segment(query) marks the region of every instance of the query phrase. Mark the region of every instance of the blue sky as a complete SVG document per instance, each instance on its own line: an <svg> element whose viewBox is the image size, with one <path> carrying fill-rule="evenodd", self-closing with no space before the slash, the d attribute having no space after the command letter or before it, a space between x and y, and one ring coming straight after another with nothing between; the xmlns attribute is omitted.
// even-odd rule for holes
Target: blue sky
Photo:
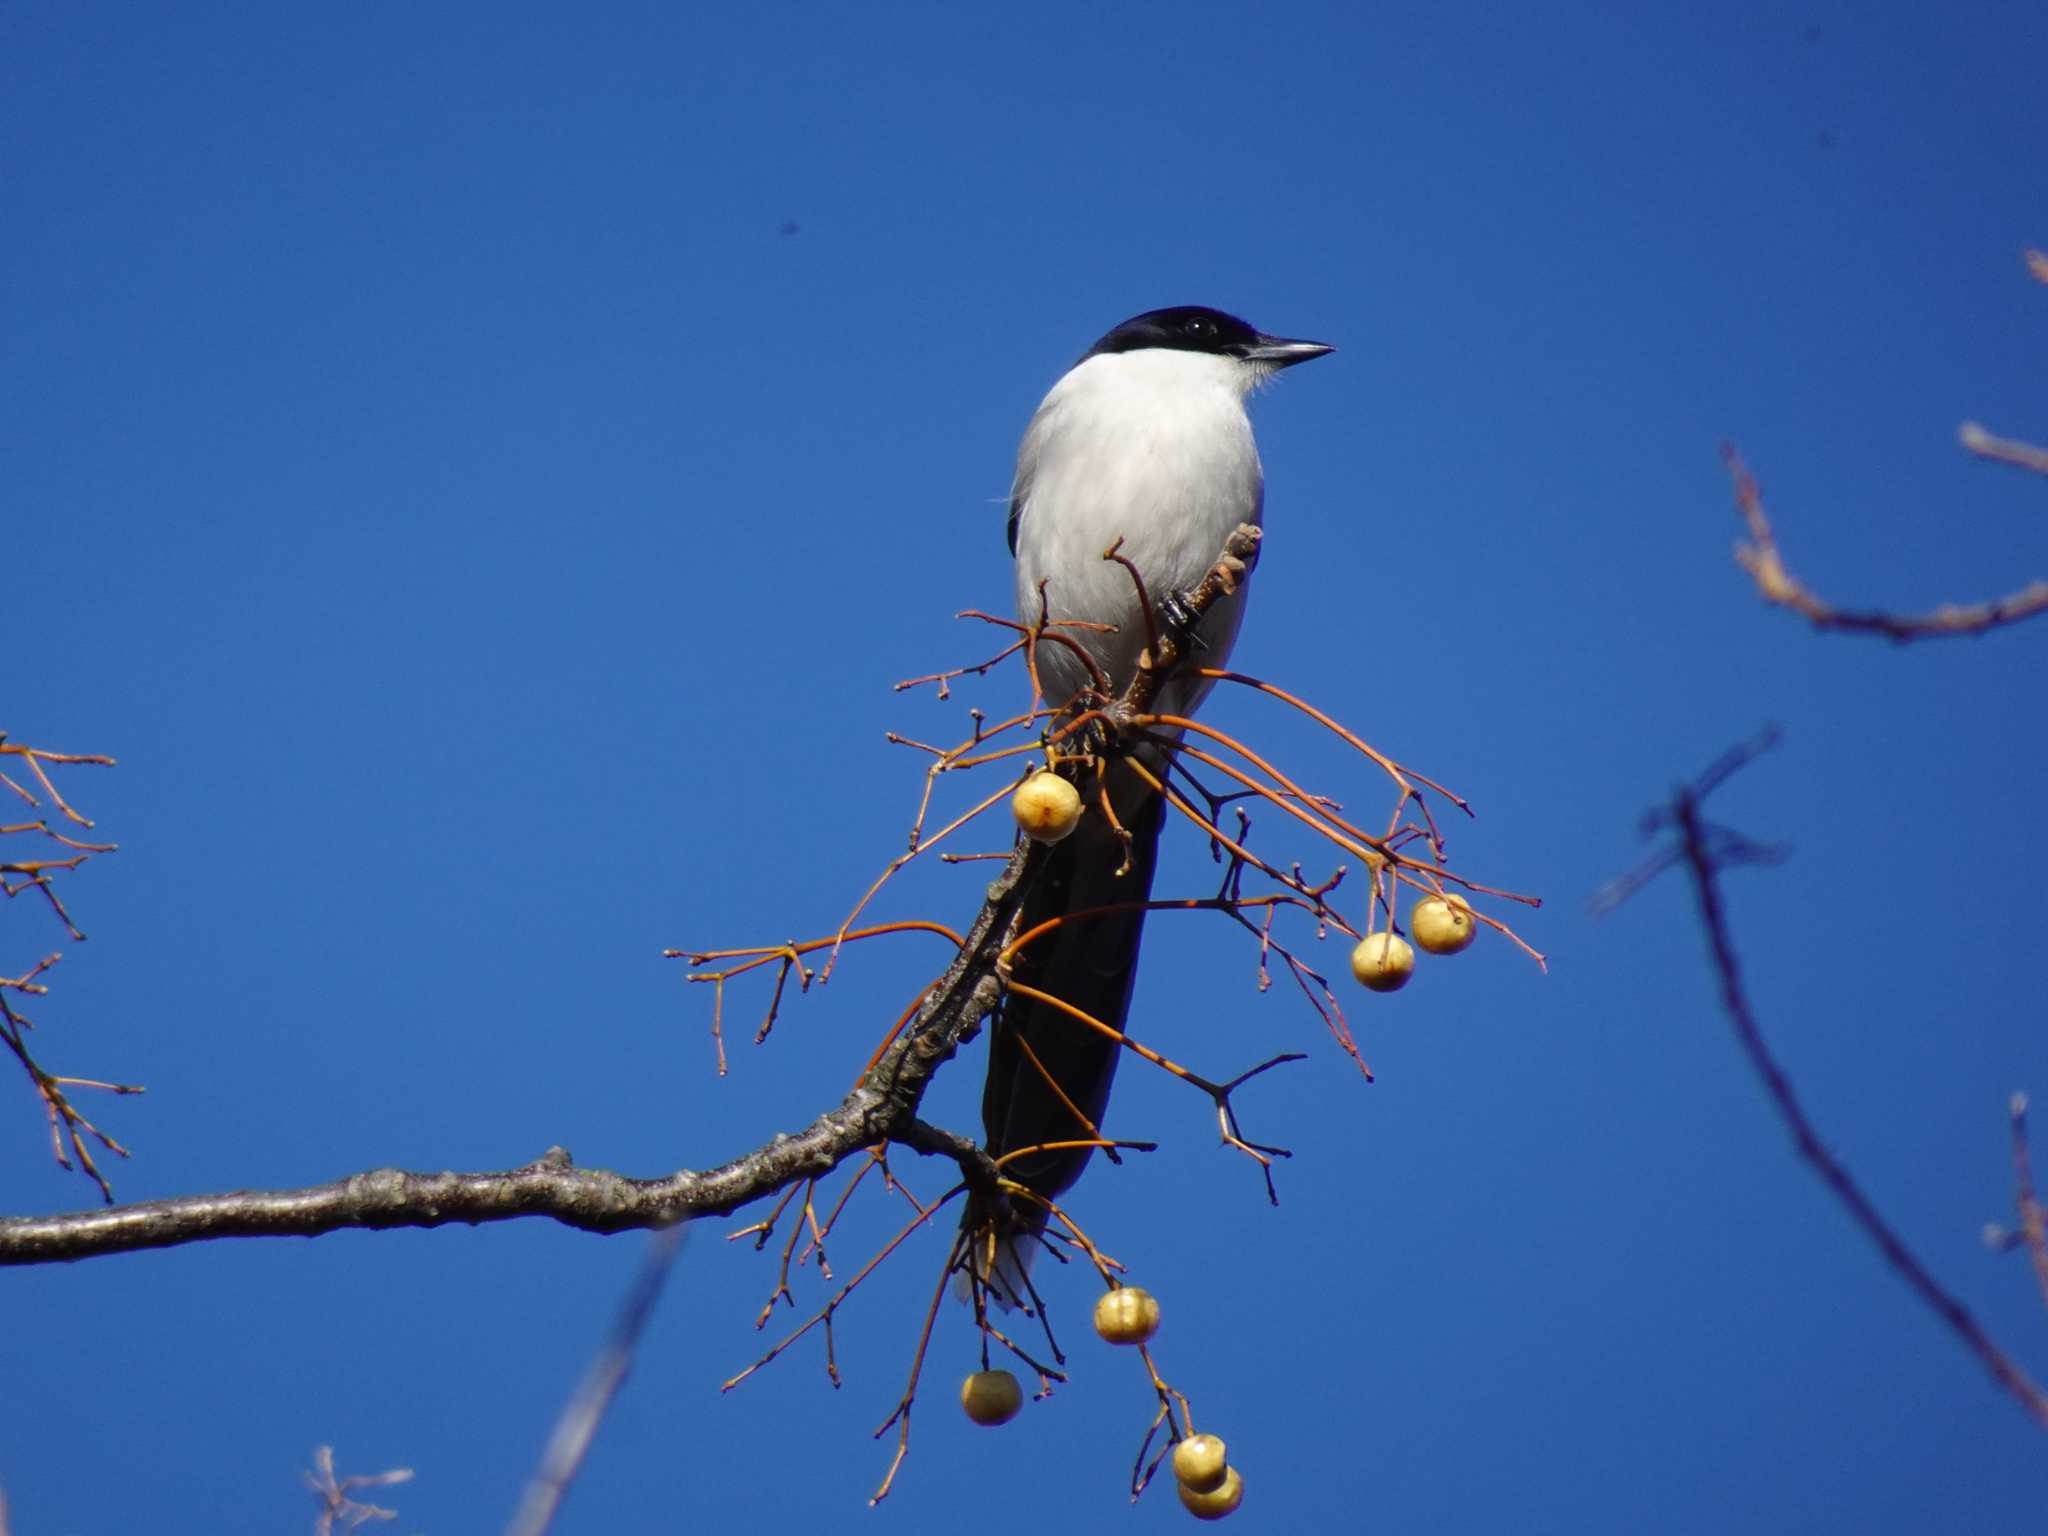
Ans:
<svg viewBox="0 0 2048 1536"><path fill-rule="evenodd" d="M1757 1009L1826 1135L1929 1264L2021 1359L2048 1369L2048 1324L2023 1268L1976 1238L2009 1210L2005 1096L2048 1085L2039 968L2043 627L1908 650L1808 633L1744 586L1718 442L1736 439L1763 479L1792 568L1840 601L1916 608L2005 591L2042 572L2048 485L1960 454L1958 421L2040 439L2048 299L2020 252L2045 242L2039 6L1743 6L1627 20L1605 7L603 7L19 6L0 18L1 551L8 595L1 724L15 739L122 760L67 782L121 848L71 885L86 929L37 1017L54 1066L148 1083L147 1098L92 1106L137 1155L113 1171L123 1198L315 1182L371 1166L504 1168L561 1142L585 1162L642 1174L717 1162L832 1102L936 957L917 939L857 956L716 1079L704 996L659 950L825 932L902 840L919 770L883 733L958 734L962 711L889 686L985 647L952 613L1009 601L1001 497L1029 409L1093 336L1138 309L1202 301L1340 348L1258 402L1270 536L1237 662L1303 692L1475 802L1453 861L1548 902L1525 926L1550 974L1489 942L1389 1000L1344 993L1378 1083L1368 1087L1213 918L1153 923L1133 1029L1221 1076L1283 1048L1311 1053L1245 1102L1253 1134L1292 1145L1276 1211L1185 1089L1127 1069L1111 1125L1164 1147L1080 1185L1075 1212L1166 1306L1161 1362L1246 1470L1241 1528L1681 1532L2025 1528L2048 1495L2042 1442L1798 1165L1718 1014L1686 892L1672 881L1596 923L1584 899L1635 858L1641 808L1766 719L1787 741L1723 793L1721 816L1795 856L1727 887ZM485 1530L504 1520L643 1243L516 1226L193 1248L7 1277L1 1482L20 1532L282 1527L305 1516L295 1470L331 1441L346 1471L413 1465L399 1530ZM973 1335L948 1314L898 1492L865 1512L942 1238L911 1246L842 1317L839 1392L805 1348L729 1396L772 1265L701 1228L561 1529L1100 1524L1185 1529L1168 1488L1126 1510L1123 1479L1150 1410L1135 1363L1086 1336L1081 1277L1062 1292L1075 1381L1000 1433L969 1427L948 1401ZM10 1211L70 1209L91 1190L49 1166L34 1100L0 1093L0 1190ZM1379 791L1283 716L1219 695L1210 716L1361 804ZM966 919L982 869L910 879L888 910ZM933 1118L974 1128L978 1047L934 1088ZM43 915L13 905L0 932L10 970L56 945ZM858 1205L834 1258L849 1273L891 1218ZM1160 892L1204 890L1200 848L1181 846Z"/></svg>

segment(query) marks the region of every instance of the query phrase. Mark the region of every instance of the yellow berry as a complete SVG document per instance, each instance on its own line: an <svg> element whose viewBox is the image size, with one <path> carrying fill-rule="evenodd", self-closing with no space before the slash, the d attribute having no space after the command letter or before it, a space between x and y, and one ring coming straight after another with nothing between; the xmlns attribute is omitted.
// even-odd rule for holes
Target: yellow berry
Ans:
<svg viewBox="0 0 2048 1536"><path fill-rule="evenodd" d="M1206 1520L1220 1519L1234 1512L1243 1500L1243 1481L1236 1467L1228 1467L1218 1487L1208 1491L1195 1490L1184 1483L1178 1485L1179 1496L1184 1506L1198 1518Z"/></svg>
<svg viewBox="0 0 2048 1536"><path fill-rule="evenodd" d="M1199 1493L1213 1492L1224 1483L1229 1472L1224 1441L1214 1435L1196 1434L1183 1439L1175 1447L1172 1459L1174 1474L1183 1487Z"/></svg>
<svg viewBox="0 0 2048 1536"><path fill-rule="evenodd" d="M1123 1286L1107 1292L1098 1299L1094 1311L1094 1323L1099 1336L1113 1344L1140 1344L1150 1339L1159 1329L1161 1314L1158 1302L1150 1293L1138 1287Z"/></svg>
<svg viewBox="0 0 2048 1536"><path fill-rule="evenodd" d="M1028 836L1041 843L1056 843L1070 834L1078 823L1082 810L1081 795L1072 784L1049 770L1039 770L1021 784L1012 797L1012 811L1019 825Z"/></svg>
<svg viewBox="0 0 2048 1536"><path fill-rule="evenodd" d="M1410 914L1408 927L1416 945L1428 953L1439 955L1455 954L1470 946L1478 930L1469 904L1460 896L1448 895L1444 897L1428 897L1416 903Z"/></svg>
<svg viewBox="0 0 2048 1536"><path fill-rule="evenodd" d="M974 1423L985 1426L994 1426L1006 1423L1016 1416L1022 1405L1021 1388L1015 1376L1007 1370L993 1369L970 1374L962 1384L961 1399L966 1414Z"/></svg>
<svg viewBox="0 0 2048 1536"><path fill-rule="evenodd" d="M1413 974L1414 956L1412 948L1406 941L1390 933L1379 932L1369 934L1354 947L1351 956L1351 968L1356 979L1365 987L1376 992L1394 992L1405 986Z"/></svg>

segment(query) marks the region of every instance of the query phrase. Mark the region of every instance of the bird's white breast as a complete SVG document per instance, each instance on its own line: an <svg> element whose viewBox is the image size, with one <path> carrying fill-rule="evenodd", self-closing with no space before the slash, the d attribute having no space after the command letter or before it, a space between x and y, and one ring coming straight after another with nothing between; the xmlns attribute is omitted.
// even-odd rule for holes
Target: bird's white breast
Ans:
<svg viewBox="0 0 2048 1536"><path fill-rule="evenodd" d="M1121 567L1099 557L1120 537L1154 601L1198 583L1237 524L1262 519L1263 476L1243 398L1258 375L1235 359L1199 353L1153 349L1089 357L1063 377L1040 405L1020 448L1013 500L1018 514L1016 557L1020 617L1037 619L1039 582L1044 580L1049 618L1117 624L1115 636L1079 636L1119 687L1128 682L1145 642L1145 624L1130 579ZM1219 603L1202 625L1206 665L1222 665L1241 618L1242 597ZM1084 681L1079 661L1057 646L1040 649L1040 671L1055 703Z"/></svg>

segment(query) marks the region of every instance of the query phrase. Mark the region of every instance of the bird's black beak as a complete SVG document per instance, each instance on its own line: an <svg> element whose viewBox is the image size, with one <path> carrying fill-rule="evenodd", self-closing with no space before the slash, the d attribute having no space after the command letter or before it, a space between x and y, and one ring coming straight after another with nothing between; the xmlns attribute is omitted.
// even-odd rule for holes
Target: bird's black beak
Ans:
<svg viewBox="0 0 2048 1536"><path fill-rule="evenodd" d="M1336 349L1332 346L1317 342L1273 337L1260 334L1252 345L1244 349L1242 355L1246 361L1262 363L1278 369L1330 354Z"/></svg>

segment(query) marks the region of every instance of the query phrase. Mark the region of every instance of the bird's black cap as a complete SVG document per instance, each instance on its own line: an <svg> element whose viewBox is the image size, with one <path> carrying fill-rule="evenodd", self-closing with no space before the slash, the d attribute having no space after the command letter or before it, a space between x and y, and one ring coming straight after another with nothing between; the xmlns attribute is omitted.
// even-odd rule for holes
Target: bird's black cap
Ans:
<svg viewBox="0 0 2048 1536"><path fill-rule="evenodd" d="M1335 349L1327 344L1270 337L1236 316L1206 306L1178 306L1149 311L1122 322L1097 341L1083 358L1151 349L1191 351L1231 357L1280 367L1322 356Z"/></svg>

